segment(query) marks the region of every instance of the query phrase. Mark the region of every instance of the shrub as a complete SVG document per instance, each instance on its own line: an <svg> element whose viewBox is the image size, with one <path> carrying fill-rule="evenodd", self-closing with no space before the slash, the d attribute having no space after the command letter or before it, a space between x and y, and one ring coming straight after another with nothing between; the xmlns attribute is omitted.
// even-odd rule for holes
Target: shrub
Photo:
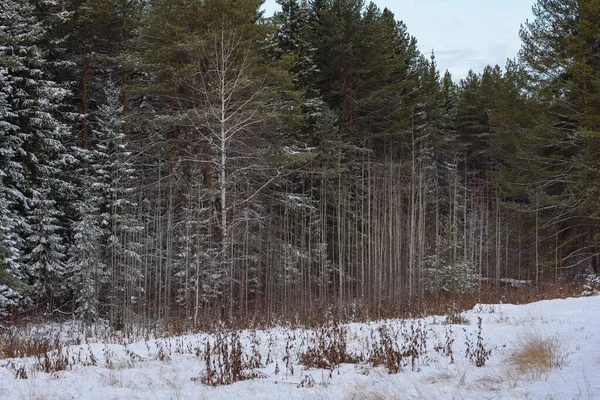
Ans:
<svg viewBox="0 0 600 400"><path fill-rule="evenodd" d="M419 371L421 365L427 364L428 360L427 355L428 351L427 344L427 328L420 321L416 322L412 321L408 327L403 324L400 330L396 330L389 326L383 325L378 328L379 338L378 342L371 343L367 360L374 366L382 365L385 366L390 374L398 373L408 366L411 366L412 371Z"/></svg>
<svg viewBox="0 0 600 400"><path fill-rule="evenodd" d="M476 285L475 265L469 261L463 261L452 264L448 264L444 263L440 265L435 265L435 263L430 261L429 266L424 269L424 285L426 290L430 292L438 292L442 291L447 292L462 293L466 293L473 289Z"/></svg>
<svg viewBox="0 0 600 400"><path fill-rule="evenodd" d="M354 363L358 362L357 357L348 353L347 348L347 332L343 327L336 323L332 325L324 327L317 330L315 335L310 341L308 347L305 352L299 354L299 362L307 368L333 369L343 363Z"/></svg>
<svg viewBox="0 0 600 400"><path fill-rule="evenodd" d="M466 344L466 351L465 355L476 367L480 367L485 366L485 364L490 357L492 349L486 347L483 341L482 330L482 318L478 316L477 331L477 335L476 340L474 343L471 337L467 336L465 344Z"/></svg>
<svg viewBox="0 0 600 400"><path fill-rule="evenodd" d="M447 314L443 324L448 325L467 325L469 324L469 320L467 319L461 314L455 311L452 311Z"/></svg>
<svg viewBox="0 0 600 400"><path fill-rule="evenodd" d="M244 352L240 338L240 332L234 331L227 333L217 333L212 347L209 340L206 341L204 352L205 369L199 378L193 380L198 380L205 385L212 386L228 385L240 381L257 378L263 378L265 375L254 369L262 367L260 360L254 359L254 352L249 356Z"/></svg>
<svg viewBox="0 0 600 400"><path fill-rule="evenodd" d="M600 293L600 276L599 276L592 273L588 275L587 274L583 289L582 296L589 296L596 295Z"/></svg>

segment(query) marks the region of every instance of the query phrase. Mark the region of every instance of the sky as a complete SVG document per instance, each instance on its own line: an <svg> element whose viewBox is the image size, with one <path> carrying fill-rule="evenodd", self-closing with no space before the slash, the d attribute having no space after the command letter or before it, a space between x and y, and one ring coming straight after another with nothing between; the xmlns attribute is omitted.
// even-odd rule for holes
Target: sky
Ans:
<svg viewBox="0 0 600 400"><path fill-rule="evenodd" d="M499 65L504 68L507 58L515 58L520 48L519 29L521 24L533 18L531 9L536 0L501 0L497 1L483 0L374 0L380 10L386 7L394 13L397 20L402 20L407 26L409 33L416 38L421 52L427 55L434 51L439 70L443 73L448 69L456 81L465 77L470 68L477 73L482 72L486 65ZM279 7L274 0L266 0L263 7L266 16L270 16Z"/></svg>

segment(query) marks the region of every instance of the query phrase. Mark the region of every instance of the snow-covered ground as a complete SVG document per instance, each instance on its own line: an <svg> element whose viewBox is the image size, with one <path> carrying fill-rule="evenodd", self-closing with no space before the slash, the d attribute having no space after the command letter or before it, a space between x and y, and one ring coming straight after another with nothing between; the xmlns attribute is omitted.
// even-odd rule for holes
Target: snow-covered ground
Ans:
<svg viewBox="0 0 600 400"><path fill-rule="evenodd" d="M204 384L199 379L206 367L205 354L207 341L214 346L215 335L196 334L164 339L145 339L128 344L96 343L66 346L60 351L71 360L70 370L48 373L36 371L34 358L0 360L0 399L7 399L352 399L600 399L600 296L545 301L524 305L479 305L461 315L470 323L449 325L443 316L412 320L391 320L362 324L354 323L343 326L348 353L364 359L356 364L346 363L332 369L305 368L301 363L300 355L317 344L316 338L324 332L278 328L262 331L244 331L239 334L245 358L253 357L263 365L252 371L259 377L213 388ZM555 366L547 372L522 372L508 358L530 338L547 340L553 344L557 357ZM406 349L414 332L421 332L415 347L421 346L421 353L413 359L406 355L401 372L390 374L386 365L374 366L368 360L380 339L382 325L395 341L391 348ZM483 367L478 367L465 356L468 341L477 345L478 316L482 318L482 344L484 350L492 350L490 358ZM18 370L26 372L27 379L15 378ZM450 345L453 357L447 353Z"/></svg>

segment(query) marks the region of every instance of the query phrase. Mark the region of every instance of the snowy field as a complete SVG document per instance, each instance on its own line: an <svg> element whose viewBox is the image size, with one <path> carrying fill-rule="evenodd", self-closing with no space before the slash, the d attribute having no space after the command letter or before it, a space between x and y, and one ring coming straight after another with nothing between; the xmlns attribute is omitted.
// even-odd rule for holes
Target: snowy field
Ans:
<svg viewBox="0 0 600 400"><path fill-rule="evenodd" d="M262 331L242 331L237 339L235 334L223 334L220 341L215 335L197 334L165 339L148 338L126 344L102 342L90 338L87 344L69 345L67 340L62 348L47 357L0 359L0 399L358 399L600 399L600 296L591 297L544 301L525 305L480 305L451 319L442 316L411 320L390 320L364 324L350 324L325 330L294 330L279 328ZM241 354L238 375L251 379L213 387L205 383L225 379L218 371L227 370L227 362L233 363L235 352ZM522 358L526 343L546 344L551 353L550 364L545 364L533 356ZM65 370L42 372L43 368L56 369L57 360L69 360ZM347 362L336 365L331 358L343 351ZM326 368L306 367L310 359L322 364ZM206 371L208 350L210 356L211 374ZM475 366L478 358L486 363L483 367ZM478 320L481 316L481 333L478 339ZM389 373L396 366L398 373Z"/></svg>

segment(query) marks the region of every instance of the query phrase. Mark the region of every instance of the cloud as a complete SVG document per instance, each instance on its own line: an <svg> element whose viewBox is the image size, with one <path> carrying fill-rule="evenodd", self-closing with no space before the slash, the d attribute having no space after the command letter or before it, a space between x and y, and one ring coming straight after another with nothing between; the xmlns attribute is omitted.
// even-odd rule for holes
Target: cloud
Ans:
<svg viewBox="0 0 600 400"><path fill-rule="evenodd" d="M373 0L382 9L387 6L394 13L396 18L404 21L410 34L416 37L420 51L427 56L434 50L439 69L442 73L447 69L452 73L455 80L463 78L471 68L476 73L482 72L485 66L497 64L504 68L507 59L516 57L520 48L520 41L518 34L520 25L532 16L531 7L536 0L504 0L497 2L474 0L402 0ZM264 7L268 10L273 10L277 7L274 0L266 0Z"/></svg>
<svg viewBox="0 0 600 400"><path fill-rule="evenodd" d="M463 78L467 75L468 71L472 69L476 73L482 72L485 67L488 63L488 57L485 50L469 47L465 47L461 48L454 48L434 49L437 64L442 74L447 70L452 74L454 80L457 81ZM422 49L420 49L423 53L428 54Z"/></svg>

